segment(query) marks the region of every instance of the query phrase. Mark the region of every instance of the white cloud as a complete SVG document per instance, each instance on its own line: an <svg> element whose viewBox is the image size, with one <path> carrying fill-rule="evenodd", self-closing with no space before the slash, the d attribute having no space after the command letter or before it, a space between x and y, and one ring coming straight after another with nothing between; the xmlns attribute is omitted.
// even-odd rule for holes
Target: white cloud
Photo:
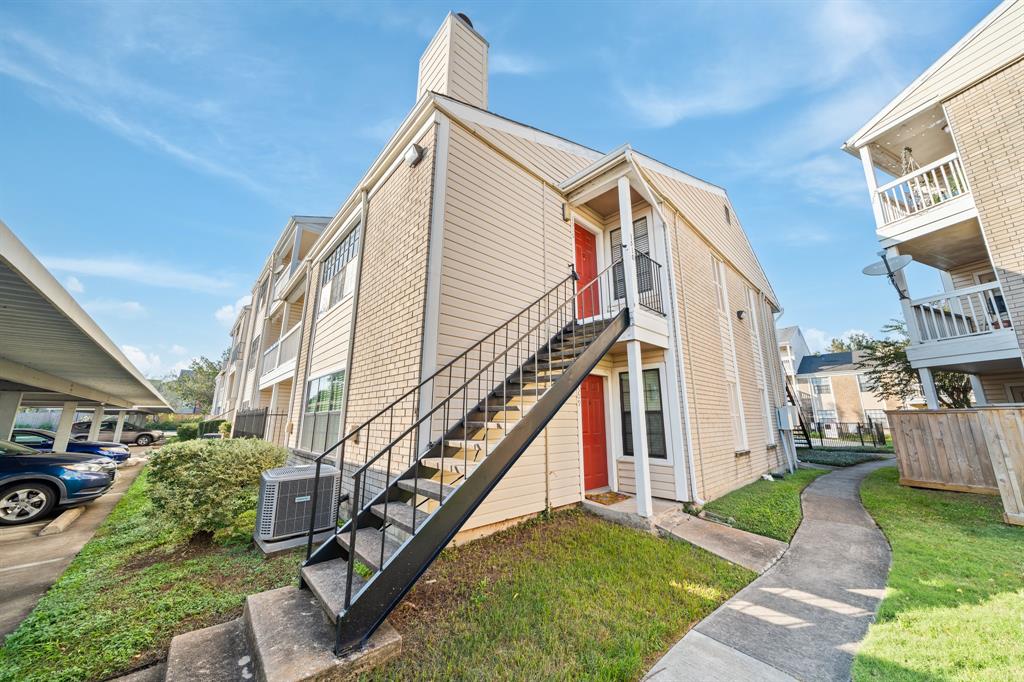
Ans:
<svg viewBox="0 0 1024 682"><path fill-rule="evenodd" d="M135 259L42 256L41 261L52 270L130 281L134 283L206 293L226 289L232 285L225 279L188 271L172 266L154 263L143 257Z"/></svg>
<svg viewBox="0 0 1024 682"><path fill-rule="evenodd" d="M491 74L518 75L529 75L544 70L544 65L538 59L524 55L520 55L503 52L495 52L488 57L488 65Z"/></svg>
<svg viewBox="0 0 1024 682"><path fill-rule="evenodd" d="M170 352L175 355L183 355L188 352L186 348L178 344L172 344L170 348Z"/></svg>
<svg viewBox="0 0 1024 682"><path fill-rule="evenodd" d="M193 358L180 359L170 364L166 364L164 359L157 353L148 352L140 347L131 345L121 345L121 350L132 364L136 366L143 375L150 378L160 378L170 375L176 375L183 369L188 367Z"/></svg>
<svg viewBox="0 0 1024 682"><path fill-rule="evenodd" d="M70 275L65 278L65 286L68 291L74 293L81 293L85 291L85 288L82 282L76 277L72 275Z"/></svg>
<svg viewBox="0 0 1024 682"><path fill-rule="evenodd" d="M103 314L126 319L138 319L147 315L147 310L142 304L136 301L126 300L102 299L97 299L83 303L83 307L92 315L98 315Z"/></svg>
<svg viewBox="0 0 1024 682"><path fill-rule="evenodd" d="M802 330L803 335L806 342L812 353L817 352L822 352L828 345L831 340L832 336L825 331L815 328L807 328Z"/></svg>
<svg viewBox="0 0 1024 682"><path fill-rule="evenodd" d="M214 314L216 320L226 327L231 327L244 306L248 305L251 300L251 296L247 295L240 298L233 304L227 304L217 309Z"/></svg>

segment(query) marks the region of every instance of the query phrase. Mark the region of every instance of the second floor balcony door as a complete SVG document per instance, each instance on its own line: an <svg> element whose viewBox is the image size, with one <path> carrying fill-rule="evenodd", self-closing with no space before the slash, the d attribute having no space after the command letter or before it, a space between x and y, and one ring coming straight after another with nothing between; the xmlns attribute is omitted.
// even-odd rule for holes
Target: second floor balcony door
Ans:
<svg viewBox="0 0 1024 682"><path fill-rule="evenodd" d="M598 275L596 236L581 225L575 224L575 266L579 279L577 283L577 291L582 289ZM595 284L588 293L580 297L577 303L577 315L581 320L598 316L601 308L600 293Z"/></svg>

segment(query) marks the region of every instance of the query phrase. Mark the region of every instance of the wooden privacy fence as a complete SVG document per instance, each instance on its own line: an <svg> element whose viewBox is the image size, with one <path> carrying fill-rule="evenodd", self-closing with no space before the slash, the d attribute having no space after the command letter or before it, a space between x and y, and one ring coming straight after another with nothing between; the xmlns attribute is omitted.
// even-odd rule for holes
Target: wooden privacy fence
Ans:
<svg viewBox="0 0 1024 682"><path fill-rule="evenodd" d="M942 410L888 411L901 485L1001 496L1004 508L1004 519L1009 523L1024 525L1024 407L993 406L968 409Z"/></svg>

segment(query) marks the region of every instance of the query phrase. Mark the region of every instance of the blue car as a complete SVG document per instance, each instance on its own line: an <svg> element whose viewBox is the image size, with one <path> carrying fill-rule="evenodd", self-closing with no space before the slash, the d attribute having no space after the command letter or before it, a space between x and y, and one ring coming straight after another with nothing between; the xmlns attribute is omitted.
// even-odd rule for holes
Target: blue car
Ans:
<svg viewBox="0 0 1024 682"><path fill-rule="evenodd" d="M116 474L116 463L108 458L87 454L43 452L0 439L0 527L32 522L44 516L56 507L74 506L96 499L108 491L113 484Z"/></svg>
<svg viewBox="0 0 1024 682"><path fill-rule="evenodd" d="M97 455L107 457L119 463L126 461L131 456L128 447L120 443L95 441L72 441L68 442L65 452ZM17 444L46 452L53 452L53 446L56 436L55 432L43 429L29 428L15 428L12 432L11 440Z"/></svg>

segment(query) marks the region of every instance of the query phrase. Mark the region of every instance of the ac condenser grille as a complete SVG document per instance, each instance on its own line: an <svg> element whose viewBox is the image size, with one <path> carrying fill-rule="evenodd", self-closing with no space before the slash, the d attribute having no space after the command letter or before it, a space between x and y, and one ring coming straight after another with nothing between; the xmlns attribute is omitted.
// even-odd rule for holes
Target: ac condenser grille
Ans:
<svg viewBox="0 0 1024 682"><path fill-rule="evenodd" d="M260 539L267 541L274 541L296 536L308 532L313 494L315 468L310 466L284 467L264 472L261 482L258 528ZM319 531L330 527L334 520L334 506L338 501L339 473L334 467L323 466L320 477L315 524L315 529Z"/></svg>

